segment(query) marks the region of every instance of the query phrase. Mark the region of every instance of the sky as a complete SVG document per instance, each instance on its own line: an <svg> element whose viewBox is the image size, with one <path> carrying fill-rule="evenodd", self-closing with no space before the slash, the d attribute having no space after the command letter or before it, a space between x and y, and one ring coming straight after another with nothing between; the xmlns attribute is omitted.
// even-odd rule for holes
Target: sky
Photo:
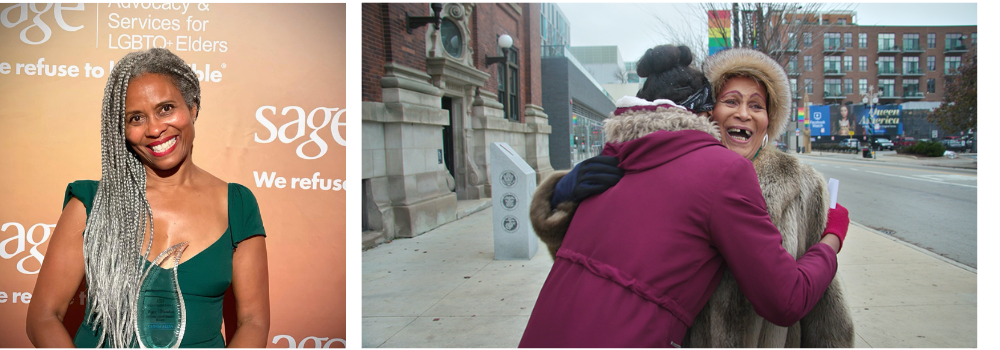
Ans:
<svg viewBox="0 0 1000 350"><path fill-rule="evenodd" d="M566 16L571 26L571 46L590 46L617 45L625 61L636 61L647 49L660 44L669 43L663 33L666 28L657 17L670 25L673 32L689 33L705 37L701 42L707 42L707 22L705 13L696 3L642 3L638 4L576 3L558 3L559 7ZM977 3L971 3L825 3L823 9L844 9L856 11L857 25L919 26L924 25L946 26L951 25L977 25Z"/></svg>

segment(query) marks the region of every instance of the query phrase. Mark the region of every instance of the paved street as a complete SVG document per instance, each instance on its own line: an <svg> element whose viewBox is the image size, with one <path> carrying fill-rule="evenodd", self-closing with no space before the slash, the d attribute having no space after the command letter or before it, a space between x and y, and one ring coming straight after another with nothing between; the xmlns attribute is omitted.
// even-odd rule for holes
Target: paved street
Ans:
<svg viewBox="0 0 1000 350"><path fill-rule="evenodd" d="M839 202L850 210L852 221L890 234L894 237L929 250L973 268L977 267L977 171L973 170L911 165L886 162L876 162L838 157L827 158L811 156L798 156L801 161L816 168L828 179L832 177L840 180ZM882 159L895 156L887 152L876 156Z"/></svg>

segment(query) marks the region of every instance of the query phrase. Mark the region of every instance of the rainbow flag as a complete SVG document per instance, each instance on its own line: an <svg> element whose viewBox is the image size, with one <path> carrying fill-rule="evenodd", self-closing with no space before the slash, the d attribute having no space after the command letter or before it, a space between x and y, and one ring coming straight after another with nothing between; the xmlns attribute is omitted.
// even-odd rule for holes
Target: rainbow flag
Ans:
<svg viewBox="0 0 1000 350"><path fill-rule="evenodd" d="M805 121L805 108L801 107L799 107L798 110L798 121L801 122Z"/></svg>
<svg viewBox="0 0 1000 350"><path fill-rule="evenodd" d="M708 11L709 37L709 56L719 51L729 48L731 44L731 15L730 11L725 10L721 11Z"/></svg>

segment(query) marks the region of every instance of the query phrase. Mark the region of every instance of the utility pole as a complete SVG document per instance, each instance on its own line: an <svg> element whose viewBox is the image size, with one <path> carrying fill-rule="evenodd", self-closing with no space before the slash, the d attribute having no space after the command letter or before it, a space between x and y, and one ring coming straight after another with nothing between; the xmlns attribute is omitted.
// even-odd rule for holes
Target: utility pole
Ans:
<svg viewBox="0 0 1000 350"><path fill-rule="evenodd" d="M811 133L811 128L804 128L802 133L803 137L803 153L811 153L811 141L810 137ZM805 89L803 89L803 96L804 114L805 118L810 118L809 103L809 96Z"/></svg>
<svg viewBox="0 0 1000 350"><path fill-rule="evenodd" d="M740 48L740 21L739 19L742 14L739 10L739 3L733 3L732 8L731 17L733 22L732 25L733 31L732 36L733 43L732 48Z"/></svg>

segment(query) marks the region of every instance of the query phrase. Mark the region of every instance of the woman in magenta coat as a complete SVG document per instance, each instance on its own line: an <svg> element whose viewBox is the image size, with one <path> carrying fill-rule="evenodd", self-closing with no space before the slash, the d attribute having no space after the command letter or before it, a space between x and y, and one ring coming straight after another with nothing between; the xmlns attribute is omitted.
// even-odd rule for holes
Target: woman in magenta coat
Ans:
<svg viewBox="0 0 1000 350"><path fill-rule="evenodd" d="M647 71L647 82L636 98L623 98L605 127L608 142L602 155L615 157L625 174L615 186L580 204L557 253L554 265L540 293L520 345L524 347L679 347L695 316L706 303L728 267L758 314L775 324L788 326L802 318L823 295L837 268L836 255L849 222L845 208L840 207L831 213L827 234L797 261L781 247L781 235L771 222L751 161L721 144L718 126L696 114L712 103L689 103L711 87L703 75L689 67L691 56L688 48L667 46L651 50L640 62L640 71ZM740 95L732 106L734 115L750 132L766 128L767 90L752 81L725 90ZM764 112L763 126L754 115ZM672 84L656 84L657 79Z"/></svg>

